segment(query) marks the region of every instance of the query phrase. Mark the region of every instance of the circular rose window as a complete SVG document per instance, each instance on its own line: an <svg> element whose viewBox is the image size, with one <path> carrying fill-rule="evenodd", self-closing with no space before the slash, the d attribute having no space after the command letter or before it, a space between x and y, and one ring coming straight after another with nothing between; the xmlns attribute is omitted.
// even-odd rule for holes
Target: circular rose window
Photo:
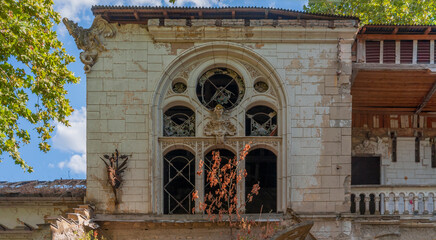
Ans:
<svg viewBox="0 0 436 240"><path fill-rule="evenodd" d="M234 71L226 68L215 68L208 71L201 76L198 83L196 92L199 99L203 105L209 109L215 108L218 104L223 106L227 110L231 109L238 105L244 95L245 87L241 77Z"/></svg>

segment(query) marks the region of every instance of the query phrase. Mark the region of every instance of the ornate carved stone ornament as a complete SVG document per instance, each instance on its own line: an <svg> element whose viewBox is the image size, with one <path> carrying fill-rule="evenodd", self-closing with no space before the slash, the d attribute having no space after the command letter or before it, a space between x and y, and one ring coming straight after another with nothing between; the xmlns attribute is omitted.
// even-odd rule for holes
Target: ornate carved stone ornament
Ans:
<svg viewBox="0 0 436 240"><path fill-rule="evenodd" d="M115 150L115 151L111 156L107 155L103 155L104 159L100 157L100 158L105 164L107 169L108 177L108 181L112 188L115 198L115 204L118 204L117 193L117 189L121 186L122 180L121 176L127 167L126 165L128 160L128 156L124 155L120 156L118 150ZM123 162L119 164L119 160L122 160Z"/></svg>
<svg viewBox="0 0 436 240"><path fill-rule="evenodd" d="M84 67L85 73L89 73L91 70L91 68L95 63L98 57L99 53L106 50L100 40L101 36L108 38L114 37L116 32L115 28L99 15L97 15L94 20L92 26L88 29L78 26L78 24L66 18L63 18L63 22L68 30L70 34L75 40L76 44L78 48L85 51L80 53L80 59L85 65Z"/></svg>
<svg viewBox="0 0 436 240"><path fill-rule="evenodd" d="M388 138L382 138L379 137L375 138L371 138L363 140L363 142L355 147L353 151L353 155L366 154L378 154L382 156L382 159L390 157L389 156L389 142Z"/></svg>
<svg viewBox="0 0 436 240"><path fill-rule="evenodd" d="M223 144L224 142L224 136L228 135L232 136L236 134L236 129L235 125L231 123L229 119L224 119L223 116L224 108L219 103L214 109L212 114L213 114L215 118L207 123L204 130L205 135L210 136L216 136L216 144Z"/></svg>

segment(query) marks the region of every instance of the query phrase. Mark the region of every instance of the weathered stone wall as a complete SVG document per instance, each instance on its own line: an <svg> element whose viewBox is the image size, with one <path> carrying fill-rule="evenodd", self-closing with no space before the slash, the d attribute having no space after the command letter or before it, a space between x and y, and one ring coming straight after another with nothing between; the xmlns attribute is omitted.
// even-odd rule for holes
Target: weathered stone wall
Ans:
<svg viewBox="0 0 436 240"><path fill-rule="evenodd" d="M431 159L431 147L430 138L424 137L420 140L419 155L420 153L419 162L415 162L415 138L413 136L416 129L410 128L401 129L401 136L397 136L397 159L395 163L392 159L392 139L388 135L389 130L394 131L396 129L373 129L357 128L353 130L353 155L358 156L367 155L380 156L381 160L381 185L434 185L436 178L436 168L432 168ZM433 134L433 130L423 130L427 134Z"/></svg>
<svg viewBox="0 0 436 240"><path fill-rule="evenodd" d="M0 227L0 239L47 239L51 238L50 228L45 219L55 219L68 212L73 212L73 208L83 203L80 199L74 199L58 197L54 198L34 197L19 197L4 197L0 199L0 224L7 229L4 232Z"/></svg>
<svg viewBox="0 0 436 240"><path fill-rule="evenodd" d="M87 201L96 204L97 211L109 213L162 213L158 210L161 203L158 189L163 186L155 183L162 179L162 170L155 167L155 162L162 158L158 142L160 124L156 122L162 113L162 108L156 100L168 90L162 87L171 67L177 65L182 69L187 55L202 51L202 47L215 41L221 46L228 46L228 61L258 58L259 63L250 63L256 68L265 68L264 72L275 78L275 87L283 92L281 129L282 143L280 152L279 183L278 197L282 204L279 212L291 207L300 212L337 212L348 211L348 207L344 202L347 189L346 178L350 175L351 137L351 97L349 91L349 77L351 73L351 46L356 29L354 20L337 22L333 29L328 21L307 21L304 26L296 20L282 21L273 27L273 21L253 21L252 27L244 27L244 20L223 20L223 26L208 25L208 21L192 20L193 27L187 27L184 20L167 20L164 26L159 26L159 21L150 20L148 26L136 24L112 24L117 30L115 37L102 39L107 50L101 54L87 77ZM112 191L107 183L106 169L99 156L113 152L116 148L123 154L131 154L127 169L123 177L123 184L119 191L119 206L115 205ZM214 50L199 56L196 60L213 56ZM234 56L232 48L239 50Z"/></svg>

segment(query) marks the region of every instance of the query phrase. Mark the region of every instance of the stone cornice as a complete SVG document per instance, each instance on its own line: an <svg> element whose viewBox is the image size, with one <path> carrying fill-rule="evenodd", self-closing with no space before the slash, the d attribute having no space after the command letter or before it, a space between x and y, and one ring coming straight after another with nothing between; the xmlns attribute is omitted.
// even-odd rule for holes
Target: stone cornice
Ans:
<svg viewBox="0 0 436 240"><path fill-rule="evenodd" d="M156 42L196 42L219 41L269 43L292 43L296 42L327 43L337 43L338 39L342 38L345 44L353 42L358 29L353 20L337 20L333 21L315 20L274 20L270 19L262 20L250 20L249 24L243 19L225 19L221 20L207 19L195 19L191 20L177 19L167 19L163 22L157 19L152 19L148 21L148 30Z"/></svg>

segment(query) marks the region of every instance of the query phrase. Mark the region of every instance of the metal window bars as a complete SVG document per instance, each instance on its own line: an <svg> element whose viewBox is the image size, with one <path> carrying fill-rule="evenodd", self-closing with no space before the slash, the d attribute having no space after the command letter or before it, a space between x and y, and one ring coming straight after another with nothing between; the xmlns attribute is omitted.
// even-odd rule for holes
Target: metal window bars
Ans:
<svg viewBox="0 0 436 240"><path fill-rule="evenodd" d="M193 154L185 150L174 150L164 156L164 214L190 214L192 209L195 205L195 204L192 198L192 194L195 189L195 158Z"/></svg>
<svg viewBox="0 0 436 240"><path fill-rule="evenodd" d="M185 107L173 107L166 111L163 117L163 136L195 136L195 116L194 112L190 109Z"/></svg>

